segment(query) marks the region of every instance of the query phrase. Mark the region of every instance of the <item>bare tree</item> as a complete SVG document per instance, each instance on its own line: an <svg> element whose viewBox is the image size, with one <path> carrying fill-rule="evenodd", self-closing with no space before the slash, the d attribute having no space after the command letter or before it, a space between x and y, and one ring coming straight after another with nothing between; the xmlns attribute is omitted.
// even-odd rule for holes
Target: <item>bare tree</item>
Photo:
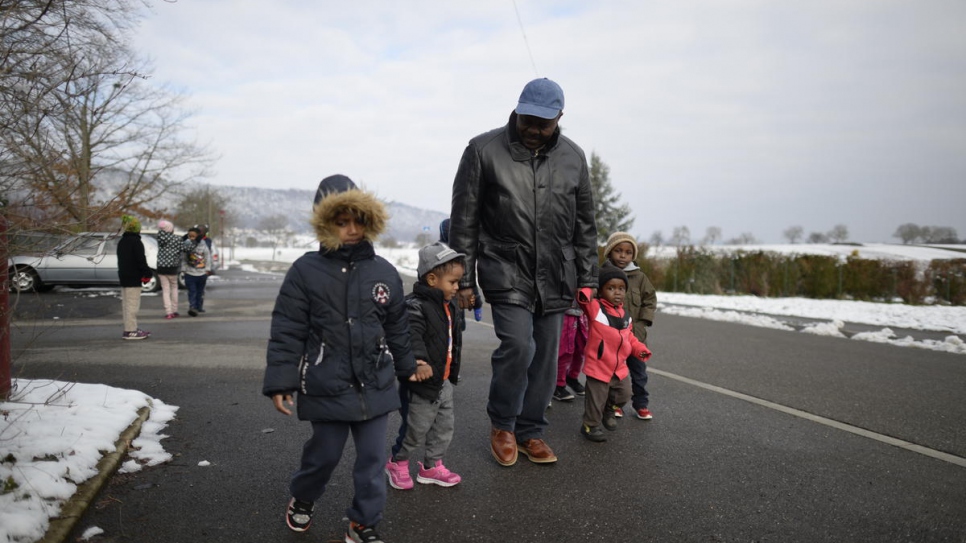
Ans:
<svg viewBox="0 0 966 543"><path fill-rule="evenodd" d="M702 241L702 244L709 245L714 245L718 241L722 239L722 231L720 227L715 226L711 226L706 229L706 234Z"/></svg>
<svg viewBox="0 0 966 543"><path fill-rule="evenodd" d="M686 226L674 227L669 243L676 246L681 246L690 244L690 229Z"/></svg>
<svg viewBox="0 0 966 543"><path fill-rule="evenodd" d="M290 231L288 228L288 217L282 214L277 214L262 218L259 222L259 229L269 237L272 244L272 261L274 261L277 249L283 239L290 235Z"/></svg>
<svg viewBox="0 0 966 543"><path fill-rule="evenodd" d="M222 193L208 185L204 187L191 190L183 195L176 206L174 222L184 228L197 224L209 224L209 235L222 234L218 226L228 226L218 224L219 212L227 209L230 201ZM227 218L230 225L230 213Z"/></svg>
<svg viewBox="0 0 966 543"><path fill-rule="evenodd" d="M841 243L846 241L849 237L848 228L843 224L837 224L829 231L827 235L830 240L835 243Z"/></svg>
<svg viewBox="0 0 966 543"><path fill-rule="evenodd" d="M811 232L808 237L808 243L819 244L828 243L828 238L826 234L818 232Z"/></svg>
<svg viewBox="0 0 966 543"><path fill-rule="evenodd" d="M38 57L46 74L37 82L26 73L12 83L13 89L0 93L12 114L3 115L0 136L0 184L20 209L33 211L24 220L75 225L76 229L95 229L116 218L121 210L150 215L145 206L179 181L204 176L215 159L207 149L186 137L188 113L182 106L183 96L147 84L148 66L131 51L124 40L134 20L131 2L120 0L91 0L72 2L58 0L50 2L23 2L65 10L56 27L68 38L65 44L35 36L26 41L37 46L44 43L51 46ZM99 194L97 181L106 175L122 181ZM87 27L77 29L78 21L90 21ZM42 35L51 29L46 26L33 33ZM27 85L28 92L16 92Z"/></svg>
<svg viewBox="0 0 966 543"><path fill-rule="evenodd" d="M799 226L792 226L783 231L783 235L789 242L790 244L794 244L798 242L804 236L804 232L803 227Z"/></svg>
<svg viewBox="0 0 966 543"><path fill-rule="evenodd" d="M751 232L744 232L738 236L729 240L728 244L733 245L755 245L760 243Z"/></svg>
<svg viewBox="0 0 966 543"><path fill-rule="evenodd" d="M899 226L893 235L893 237L899 238L903 244L909 244L914 242L921 237L921 228L919 225L912 223L906 223Z"/></svg>
<svg viewBox="0 0 966 543"><path fill-rule="evenodd" d="M943 243L954 244L959 242L957 231L951 227L931 226L933 227L924 227L925 232L923 241L926 243Z"/></svg>
<svg viewBox="0 0 966 543"><path fill-rule="evenodd" d="M651 246L658 247L662 246L664 243L664 236L662 231L656 229L651 235L649 239L649 243Z"/></svg>

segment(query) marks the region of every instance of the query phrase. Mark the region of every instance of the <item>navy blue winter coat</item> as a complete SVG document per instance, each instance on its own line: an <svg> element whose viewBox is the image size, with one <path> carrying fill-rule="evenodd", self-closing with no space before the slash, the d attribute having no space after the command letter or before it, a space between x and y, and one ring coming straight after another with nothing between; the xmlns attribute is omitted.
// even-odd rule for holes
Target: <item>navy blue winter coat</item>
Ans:
<svg viewBox="0 0 966 543"><path fill-rule="evenodd" d="M273 313L263 390L264 395L297 392L299 419L315 421L363 421L386 414L401 407L395 385L396 378L407 378L415 371L402 283L397 271L388 261L375 255L371 243L364 242L334 251L308 253L296 261L287 274L279 293Z"/></svg>

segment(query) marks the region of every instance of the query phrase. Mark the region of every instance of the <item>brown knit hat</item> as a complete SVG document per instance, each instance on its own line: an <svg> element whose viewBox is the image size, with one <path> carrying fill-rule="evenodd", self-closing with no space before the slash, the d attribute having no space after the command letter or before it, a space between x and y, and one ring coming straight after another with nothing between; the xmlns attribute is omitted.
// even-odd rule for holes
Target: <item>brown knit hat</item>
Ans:
<svg viewBox="0 0 966 543"><path fill-rule="evenodd" d="M604 258L609 259L610 252L619 244L623 242L629 242L633 248L633 252L632 261L636 261L638 257L638 244L636 238L632 235L626 232L613 232L608 238L605 245L604 254L603 252Z"/></svg>

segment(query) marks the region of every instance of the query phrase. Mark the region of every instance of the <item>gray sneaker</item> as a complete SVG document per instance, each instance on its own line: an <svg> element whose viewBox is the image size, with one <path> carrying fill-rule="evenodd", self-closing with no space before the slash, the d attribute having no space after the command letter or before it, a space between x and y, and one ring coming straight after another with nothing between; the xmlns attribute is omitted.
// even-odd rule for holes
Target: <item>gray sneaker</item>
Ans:
<svg viewBox="0 0 966 543"><path fill-rule="evenodd" d="M345 536L345 543L384 543L383 539L375 532L374 528L365 526L352 522L351 521Z"/></svg>
<svg viewBox="0 0 966 543"><path fill-rule="evenodd" d="M139 329L131 332L122 332L122 339L127 340L141 340L146 339L150 336L150 332Z"/></svg>

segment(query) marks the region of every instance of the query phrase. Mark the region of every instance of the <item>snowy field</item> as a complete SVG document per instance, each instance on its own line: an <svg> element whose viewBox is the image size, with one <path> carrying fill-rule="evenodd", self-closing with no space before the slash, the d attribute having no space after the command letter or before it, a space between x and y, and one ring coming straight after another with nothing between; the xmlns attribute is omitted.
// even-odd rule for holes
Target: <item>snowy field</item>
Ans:
<svg viewBox="0 0 966 543"><path fill-rule="evenodd" d="M966 307L925 306L834 300L816 300L804 298L762 298L748 295L740 296L699 295L678 293L658 293L659 312L678 315L724 321L835 337L966 354ZM758 250L847 256L857 249L865 257L926 262L938 258L961 258L966 254L941 248L878 244L859 247L848 245L798 244L732 247L715 246L715 250ZM414 277L418 257L416 248L377 248L377 253L393 263L401 273ZM254 265L241 263L272 260L272 249L236 249L230 265L243 265L254 271ZM908 336L898 337L893 328L949 333L943 340L917 340ZM297 249L280 249L274 253L277 262L291 262L315 246L310 240ZM881 326L880 330L849 335L844 332L845 323ZM803 327L794 327L783 321L782 316L803 318L819 321Z"/></svg>
<svg viewBox="0 0 966 543"><path fill-rule="evenodd" d="M80 384L41 380L16 380L16 391L10 401L0 403L0 486L0 542L33 541L40 538L79 484L93 476L102 451L114 451L114 443L137 416L138 409L152 404L151 415L120 469L128 473L171 459L161 446L162 431L178 409L137 391L119 389L97 384ZM910 347L966 354L962 336L966 335L966 307L920 306L795 298L759 298L751 296L708 296L659 292L659 312L788 330L793 333L809 333ZM256 271L255 262L275 261L288 264L316 246L306 241L301 247L277 249L225 249L226 265ZM936 257L935 249L888 245L859 248L863 256L902 259L952 258L947 251ZM379 254L395 264L401 273L414 277L418 251L413 248L377 249ZM948 332L944 341L896 337L893 328ZM843 332L845 322L883 327L878 331L858 333L848 338ZM849 246L794 245L787 248L836 251ZM782 320L782 316L807 318L815 322L794 328ZM84 539L102 533L99 527L88 527ZM750 250L769 249L773 246L748 246ZM826 253L849 255L854 248L845 252Z"/></svg>

